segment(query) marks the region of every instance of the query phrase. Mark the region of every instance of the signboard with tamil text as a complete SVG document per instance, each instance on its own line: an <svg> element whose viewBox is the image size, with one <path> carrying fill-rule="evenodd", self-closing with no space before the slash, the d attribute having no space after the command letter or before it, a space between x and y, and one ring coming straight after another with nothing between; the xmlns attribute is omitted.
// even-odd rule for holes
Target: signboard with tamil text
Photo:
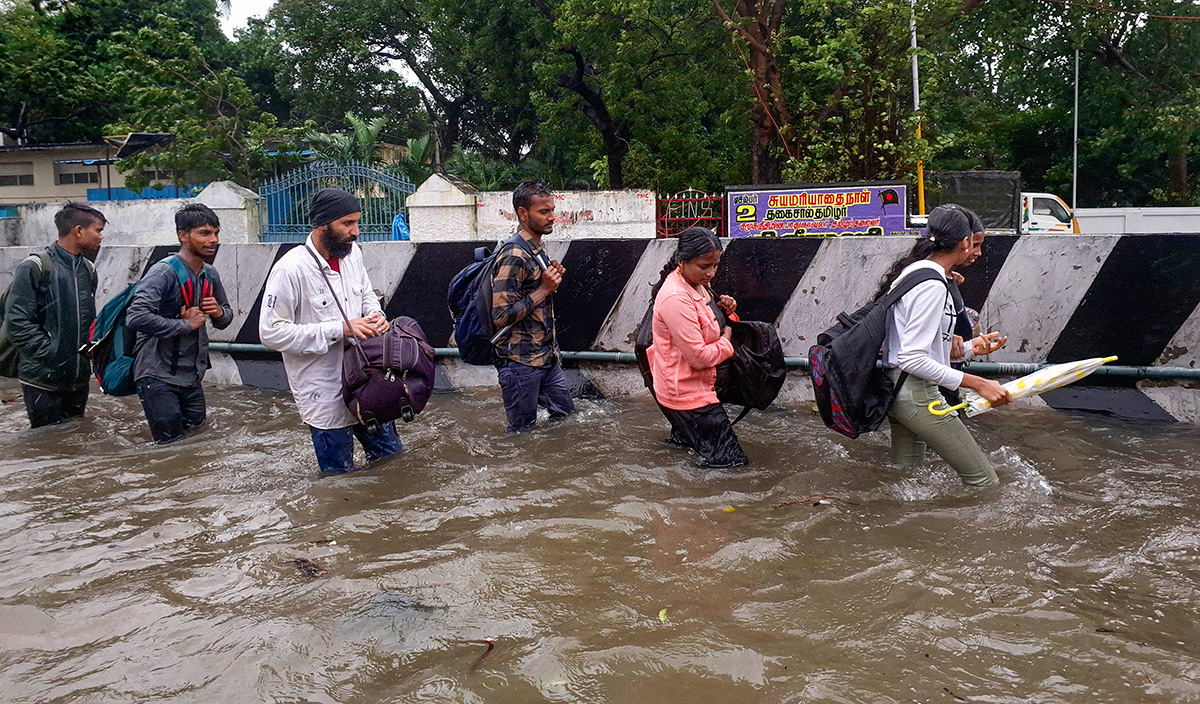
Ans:
<svg viewBox="0 0 1200 704"><path fill-rule="evenodd" d="M770 237L872 235L912 235L916 232L907 228L906 183L898 182L797 185L754 187L731 187L726 189L726 209L729 237Z"/></svg>

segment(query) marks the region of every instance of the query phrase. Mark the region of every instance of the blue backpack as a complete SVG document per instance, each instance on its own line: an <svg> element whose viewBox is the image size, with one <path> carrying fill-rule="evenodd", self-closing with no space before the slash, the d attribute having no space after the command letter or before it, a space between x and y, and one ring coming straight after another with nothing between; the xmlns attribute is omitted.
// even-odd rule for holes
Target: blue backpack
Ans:
<svg viewBox="0 0 1200 704"><path fill-rule="evenodd" d="M494 340L496 333L492 319L492 283L495 261L506 248L521 246L533 257L532 249L520 234L516 233L493 253L486 246L474 249L474 261L458 273L451 281L448 293L448 305L454 320L454 337L462 360L473 365L491 365L497 358Z"/></svg>
<svg viewBox="0 0 1200 704"><path fill-rule="evenodd" d="M90 331L90 342L87 349L92 361L94 373L103 393L112 396L127 396L136 393L136 385L133 376L133 368L136 350L136 332L126 325L126 311L134 296L138 282L133 282L103 306L93 322ZM190 272L184 262L176 255L172 255L165 260L172 267L180 283L183 299L190 305L198 305L199 298L192 289ZM211 295L211 283L203 276L200 296Z"/></svg>

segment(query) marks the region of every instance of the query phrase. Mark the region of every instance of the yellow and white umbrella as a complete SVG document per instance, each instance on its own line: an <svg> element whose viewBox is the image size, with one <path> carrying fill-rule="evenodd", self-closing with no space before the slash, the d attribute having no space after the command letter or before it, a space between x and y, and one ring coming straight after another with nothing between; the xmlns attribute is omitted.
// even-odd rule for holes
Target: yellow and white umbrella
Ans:
<svg viewBox="0 0 1200 704"><path fill-rule="evenodd" d="M1029 397L1073 383L1092 373L1104 364L1117 360L1116 356L1093 358L1049 366L1033 373L1008 382L1002 385L1011 393L1013 399ZM952 407L936 408L944 403L940 400L930 404L927 409L935 415L945 415L964 408L966 417L972 417L993 409L990 403L973 391L966 391L962 396L963 402Z"/></svg>

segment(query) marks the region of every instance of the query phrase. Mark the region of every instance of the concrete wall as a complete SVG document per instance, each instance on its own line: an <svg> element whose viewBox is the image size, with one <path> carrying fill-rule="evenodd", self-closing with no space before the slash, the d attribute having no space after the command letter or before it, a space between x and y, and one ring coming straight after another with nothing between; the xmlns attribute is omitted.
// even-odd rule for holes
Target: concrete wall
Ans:
<svg viewBox="0 0 1200 704"><path fill-rule="evenodd" d="M652 191L616 191L563 192L555 194L556 206L556 222L553 234L546 239L651 239L656 237L656 198ZM512 204L512 191L499 192L482 192L477 195L478 239L494 241L507 238L517 229L518 223Z"/></svg>
<svg viewBox="0 0 1200 704"><path fill-rule="evenodd" d="M1074 211L1082 234L1113 234L1200 233L1200 208L1190 207L1151 207L1149 208L1081 208Z"/></svg>
<svg viewBox="0 0 1200 704"><path fill-rule="evenodd" d="M982 258L962 273L968 278L962 289L968 305L980 311L984 326L1010 335L1009 347L991 356L994 362L1056 362L1116 354L1124 365L1197 368L1200 357L1200 235L1016 235L988 237ZM884 272L911 246L911 240L885 237L811 238L728 240L715 290L737 297L741 318L773 322L789 356L802 356L841 311L855 309L871 299ZM676 245L673 240L621 239L584 239L548 242L551 255L563 261L568 273L556 297L559 339L564 350L631 351L636 330L649 304L649 290ZM451 277L470 261L476 241L367 243L363 245L372 282L385 295L388 317L404 314L418 319L434 347L451 346L452 326L444 295ZM1200 421L1200 385L1126 382L1093 376L1090 387L1068 387L1038 398L1056 408L1088 408L1139 419ZM222 245L215 263L230 294L236 322L228 329L211 333L215 341L257 343L258 302L272 263L293 244ZM98 259L101 304L173 247L104 247ZM210 381L280 387L286 384L277 357L253 353L219 356ZM596 364L570 370L575 384L607 394L641 393L637 371L627 366ZM447 361L439 364L442 386L495 385L494 370ZM810 401L810 387L804 372L791 373L780 402L802 406ZM0 287L7 287L13 266L30 251L25 248L0 248Z"/></svg>
<svg viewBox="0 0 1200 704"><path fill-rule="evenodd" d="M482 192L455 178L435 173L407 199L411 237L414 242L484 241L493 242L508 238L518 226L512 203L512 191ZM555 193L557 223L548 240L601 239L653 239L656 235L656 202L654 193L647 191L588 191Z"/></svg>
<svg viewBox="0 0 1200 704"><path fill-rule="evenodd" d="M406 199L411 241L454 241L479 239L476 220L477 190L461 180L442 174L433 174Z"/></svg>
<svg viewBox="0 0 1200 704"><path fill-rule="evenodd" d="M214 210L221 219L221 240L230 244L258 242L259 229L258 195L231 182L213 182L193 199L163 199L116 201L96 201L87 203L104 214L108 222L105 231L105 246L177 244L174 215L182 206L195 202L204 203ZM57 234L53 218L66 202L28 204L19 206L17 219L0 219L0 236L5 246L44 246L56 240Z"/></svg>

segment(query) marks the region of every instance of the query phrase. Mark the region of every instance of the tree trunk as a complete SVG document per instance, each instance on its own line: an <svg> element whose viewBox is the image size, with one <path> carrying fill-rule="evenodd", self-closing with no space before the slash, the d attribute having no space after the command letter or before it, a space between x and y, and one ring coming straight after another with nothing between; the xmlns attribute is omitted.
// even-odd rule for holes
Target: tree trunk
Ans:
<svg viewBox="0 0 1200 704"><path fill-rule="evenodd" d="M779 160L771 146L772 141L776 131L769 114L761 103L756 103L751 111L752 131L751 156L751 183L755 185L764 184L774 184L779 182L781 177Z"/></svg>
<svg viewBox="0 0 1200 704"><path fill-rule="evenodd" d="M607 106L599 89L593 87L586 82L587 77L596 75L595 69L584 60L580 52L574 47L562 50L574 58L576 65L575 75L558 75L557 80L558 85L579 95L583 101L582 110L602 136L608 165L609 189L623 189L623 160L628 151L629 130L626 124L614 120L607 109Z"/></svg>
<svg viewBox="0 0 1200 704"><path fill-rule="evenodd" d="M774 141L777 137L787 153L796 154L797 147L792 117L783 92L782 80L774 50L774 39L779 29L787 0L737 0L732 13L745 22L735 22L722 6L720 0L712 0L718 15L736 39L741 38L748 46L754 105L751 111L752 132L751 149L751 179L753 184L777 184L781 178L781 166L777 151L779 144Z"/></svg>
<svg viewBox="0 0 1200 704"><path fill-rule="evenodd" d="M1190 186L1188 180L1188 162L1189 148L1185 140L1175 148L1167 157L1168 183L1168 195L1171 205L1190 205Z"/></svg>

